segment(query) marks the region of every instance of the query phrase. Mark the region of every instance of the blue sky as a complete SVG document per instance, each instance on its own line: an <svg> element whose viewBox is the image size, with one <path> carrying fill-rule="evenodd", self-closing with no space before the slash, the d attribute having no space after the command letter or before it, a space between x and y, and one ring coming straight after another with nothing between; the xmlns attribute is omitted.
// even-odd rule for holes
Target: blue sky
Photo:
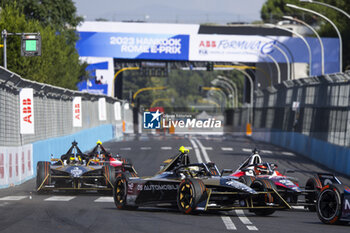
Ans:
<svg viewBox="0 0 350 233"><path fill-rule="evenodd" d="M225 24L228 22L238 22L236 21L250 22L256 20L260 20L260 11L261 7L266 0L176 0L172 1L166 0L107 0L72 0L75 2L79 15L84 16L87 21L95 20L97 18L102 18L115 21L130 20L145 20L151 22L178 23L204 23L209 22L221 24Z"/></svg>

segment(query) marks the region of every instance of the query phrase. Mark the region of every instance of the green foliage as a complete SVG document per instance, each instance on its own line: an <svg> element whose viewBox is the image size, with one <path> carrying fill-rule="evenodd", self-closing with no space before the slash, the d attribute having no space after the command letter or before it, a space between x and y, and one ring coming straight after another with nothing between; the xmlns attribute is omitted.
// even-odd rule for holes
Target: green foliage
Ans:
<svg viewBox="0 0 350 233"><path fill-rule="evenodd" d="M328 7L317 4L304 2L300 2L299 0L267 0L263 6L261 10L261 16L264 22L276 22L283 19L282 18L283 15L297 16L298 18L303 20L315 26L319 26L319 32L321 36L326 37L338 37L336 32L333 27L328 23L322 19L312 14L307 13L303 11L293 9L285 6L288 3L296 5L316 11L324 15L336 24L341 33L343 40L343 60L344 68L348 67L350 69L350 19L341 13L335 10ZM350 13L350 5L348 0L316 0L319 2L323 2L332 5L341 9L346 12Z"/></svg>
<svg viewBox="0 0 350 233"><path fill-rule="evenodd" d="M176 112L190 110L190 105L200 105L202 99L207 97L207 91L200 92L199 87L212 87L211 81L217 77L217 75L222 75L227 77L236 83L237 87L239 90L239 100L242 101L243 95L244 76L240 73L236 71L216 71L212 72L202 71L190 71L172 70L169 74L169 78L159 77L142 77L138 75L138 72L131 72L125 73L124 80L124 90L130 90L134 93L141 88L146 87L167 86L167 90L147 91L143 92L138 95L141 105L146 109L150 107L155 100L162 99L168 99L168 101L160 101L154 106L162 106L172 110L176 110ZM124 93L124 97L128 97L129 93Z"/></svg>
<svg viewBox="0 0 350 233"><path fill-rule="evenodd" d="M39 21L34 19L29 19L22 13L23 7L19 7L17 2L12 2L7 5L2 4L2 9L0 13L0 30L6 29L9 32L40 32L42 39L42 55L38 57L21 57L20 52L20 36L9 36L7 39L7 59L8 69L19 74L23 77L32 80L45 83L72 89L76 89L76 84L79 80L79 77L85 74L86 64L81 64L79 60L79 56L74 46L74 39L70 42L67 41L67 31L62 30L63 33L57 31L54 26ZM1 56L0 62L3 64L3 57Z"/></svg>

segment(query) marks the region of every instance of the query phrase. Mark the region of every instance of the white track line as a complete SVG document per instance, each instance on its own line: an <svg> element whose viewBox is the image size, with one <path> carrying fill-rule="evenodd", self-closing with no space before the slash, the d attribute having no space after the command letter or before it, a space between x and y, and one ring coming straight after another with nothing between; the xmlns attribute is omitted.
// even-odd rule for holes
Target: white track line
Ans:
<svg viewBox="0 0 350 233"><path fill-rule="evenodd" d="M213 148L211 147L204 147L205 150L213 150Z"/></svg>
<svg viewBox="0 0 350 233"><path fill-rule="evenodd" d="M142 147L139 149L144 150L151 150L151 147Z"/></svg>
<svg viewBox="0 0 350 233"><path fill-rule="evenodd" d="M241 222L246 225L247 229L249 230L253 230L257 231L259 229L253 225L252 224L252 223L245 215L243 210L235 210L236 213Z"/></svg>
<svg viewBox="0 0 350 233"><path fill-rule="evenodd" d="M291 156L295 156L295 154L291 152L282 152L283 155Z"/></svg>
<svg viewBox="0 0 350 233"><path fill-rule="evenodd" d="M43 201L69 201L77 197L75 196L53 196L48 198L47 198Z"/></svg>
<svg viewBox="0 0 350 233"><path fill-rule="evenodd" d="M203 155L203 157L206 163L210 162L209 156L208 155L204 147L200 141L198 139L194 138L194 139L198 144L198 145L200 148Z"/></svg>
<svg viewBox="0 0 350 233"><path fill-rule="evenodd" d="M161 150L172 150L172 147L161 147Z"/></svg>
<svg viewBox="0 0 350 233"><path fill-rule="evenodd" d="M113 197L100 197L97 199L93 201L96 202L112 202L113 203L114 202Z"/></svg>
<svg viewBox="0 0 350 233"><path fill-rule="evenodd" d="M249 231L250 230L258 231L258 228L257 227L252 225L248 225L247 227Z"/></svg>
<svg viewBox="0 0 350 233"><path fill-rule="evenodd" d="M242 151L245 152L252 152L252 149L242 148Z"/></svg>
<svg viewBox="0 0 350 233"><path fill-rule="evenodd" d="M129 147L125 147L127 148L120 148L120 150L131 150L131 148Z"/></svg>
<svg viewBox="0 0 350 233"><path fill-rule="evenodd" d="M8 196L0 198L0 201L18 201L26 198L29 196Z"/></svg>
<svg viewBox="0 0 350 233"><path fill-rule="evenodd" d="M200 155L200 152L197 145L194 141L193 139L189 139L189 140L191 143L194 149L195 153L195 154L197 158L198 163L202 163L203 161Z"/></svg>
<svg viewBox="0 0 350 233"><path fill-rule="evenodd" d="M272 154L272 151L268 150L261 150L262 153L271 154Z"/></svg>
<svg viewBox="0 0 350 233"><path fill-rule="evenodd" d="M221 150L224 151L233 151L233 148L229 147L222 147Z"/></svg>
<svg viewBox="0 0 350 233"><path fill-rule="evenodd" d="M237 230L236 226L235 225L232 221L230 217L225 216L221 216L221 218L227 230Z"/></svg>
<svg viewBox="0 0 350 233"><path fill-rule="evenodd" d="M244 215L244 214L243 210L235 210L236 213L239 218L243 224L249 225L253 223Z"/></svg>

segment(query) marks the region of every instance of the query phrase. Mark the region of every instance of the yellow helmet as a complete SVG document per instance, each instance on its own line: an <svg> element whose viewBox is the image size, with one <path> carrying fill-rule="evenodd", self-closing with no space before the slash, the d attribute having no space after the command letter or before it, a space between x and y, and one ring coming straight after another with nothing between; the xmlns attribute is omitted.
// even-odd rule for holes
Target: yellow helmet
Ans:
<svg viewBox="0 0 350 233"><path fill-rule="evenodd" d="M99 139L96 144L98 145L102 145L102 143Z"/></svg>
<svg viewBox="0 0 350 233"><path fill-rule="evenodd" d="M183 153L189 153L189 149L187 149L183 146L182 145L179 149L180 152Z"/></svg>

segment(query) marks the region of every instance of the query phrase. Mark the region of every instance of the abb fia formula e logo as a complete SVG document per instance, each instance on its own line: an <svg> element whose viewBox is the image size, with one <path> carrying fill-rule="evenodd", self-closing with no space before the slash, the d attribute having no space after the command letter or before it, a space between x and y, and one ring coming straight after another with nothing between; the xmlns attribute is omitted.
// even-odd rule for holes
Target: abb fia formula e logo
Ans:
<svg viewBox="0 0 350 233"><path fill-rule="evenodd" d="M214 48L216 47L216 41L214 40L205 40L207 41L201 40L203 41L200 41L199 47L202 48L200 47L211 48L209 47Z"/></svg>
<svg viewBox="0 0 350 233"><path fill-rule="evenodd" d="M31 88L22 88L20 92L20 133L23 134L34 134L34 108L33 89Z"/></svg>
<svg viewBox="0 0 350 233"><path fill-rule="evenodd" d="M144 112L143 119L143 124L145 129L160 129L161 127L161 117L162 113L158 112L160 111L158 110L155 112Z"/></svg>

